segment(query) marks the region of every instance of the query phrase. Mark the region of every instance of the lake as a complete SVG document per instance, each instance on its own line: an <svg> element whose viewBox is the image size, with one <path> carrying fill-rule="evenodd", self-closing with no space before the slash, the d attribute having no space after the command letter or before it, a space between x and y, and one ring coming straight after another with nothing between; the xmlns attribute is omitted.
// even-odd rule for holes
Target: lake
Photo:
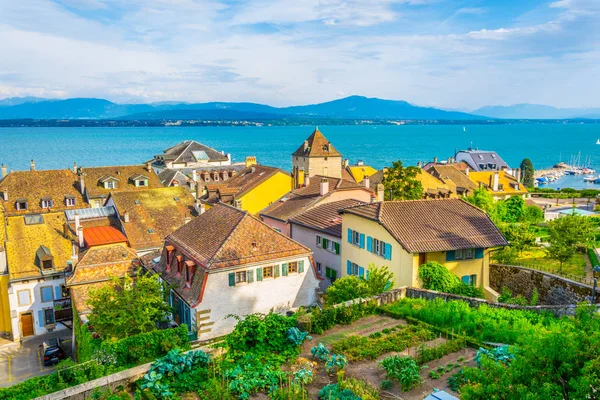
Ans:
<svg viewBox="0 0 600 400"><path fill-rule="evenodd" d="M0 128L0 162L6 164L10 170L29 169L29 160L34 159L38 169L51 169L70 168L75 160L80 166L98 166L143 163L170 146L185 140L192 139L231 154L234 161L243 161L247 155L255 155L261 164L279 167L287 171L291 170L291 155L313 131L314 127L301 126L277 127L147 127L91 128ZM375 126L367 125L345 126L321 126L320 130L352 165L360 160L378 169L400 159L406 165L415 165L419 161L429 161L436 157L442 160L454 155L455 151L471 147L497 151L511 167L517 167L523 158L529 157L536 168L545 168L562 161L569 162L571 157L580 154L582 162L590 157L592 167L600 172L600 146L595 144L600 135L600 124L533 124L468 125L465 132L460 125L427 125ZM580 177L566 179L571 188L582 184ZM560 180L553 186L566 186Z"/></svg>

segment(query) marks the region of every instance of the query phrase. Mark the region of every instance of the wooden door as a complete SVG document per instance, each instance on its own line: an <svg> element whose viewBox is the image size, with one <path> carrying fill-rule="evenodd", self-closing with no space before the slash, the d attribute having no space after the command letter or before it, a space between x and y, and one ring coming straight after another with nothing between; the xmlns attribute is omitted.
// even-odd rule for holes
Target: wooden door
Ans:
<svg viewBox="0 0 600 400"><path fill-rule="evenodd" d="M426 263L426 253L419 253L419 263L418 265L420 266Z"/></svg>
<svg viewBox="0 0 600 400"><path fill-rule="evenodd" d="M35 335L34 334L33 320L32 313L23 313L25 314L21 314L21 326L23 337L31 336Z"/></svg>

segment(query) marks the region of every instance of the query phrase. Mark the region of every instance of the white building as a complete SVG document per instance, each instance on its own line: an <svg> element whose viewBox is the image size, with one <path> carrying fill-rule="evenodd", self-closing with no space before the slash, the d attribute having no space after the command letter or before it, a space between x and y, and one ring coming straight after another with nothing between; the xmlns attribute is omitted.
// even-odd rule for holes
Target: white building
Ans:
<svg viewBox="0 0 600 400"><path fill-rule="evenodd" d="M271 310L281 313L314 304L319 282L309 249L270 228L259 220L246 212L224 204L217 204L192 221L167 237L164 249L160 255L141 257L145 267L156 272L173 287L169 300L175 311L173 318L178 323L187 325L191 334L201 340L207 340L230 333L237 323L236 318L227 317L232 314L240 316L255 313L267 313Z"/></svg>
<svg viewBox="0 0 600 400"><path fill-rule="evenodd" d="M231 164L231 155L218 151L193 140L187 140L167 149L163 151L163 154L156 155L153 163L154 167L161 170L165 168L171 169L194 168L212 166L225 166Z"/></svg>

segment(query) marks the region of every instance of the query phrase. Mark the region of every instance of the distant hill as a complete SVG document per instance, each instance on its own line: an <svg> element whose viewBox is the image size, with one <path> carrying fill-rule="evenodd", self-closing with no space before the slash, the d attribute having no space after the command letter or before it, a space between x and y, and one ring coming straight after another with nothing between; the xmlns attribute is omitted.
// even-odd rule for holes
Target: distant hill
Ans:
<svg viewBox="0 0 600 400"><path fill-rule="evenodd" d="M104 99L84 98L76 98L64 100L49 100L33 101L0 107L0 119L110 119L143 120L199 119L225 119L230 120L247 119L308 118L354 119L365 119L376 120L380 119L455 120L476 120L484 117L453 111L446 111L434 108L414 106L404 101L387 100L358 96L351 96L346 98L318 104L277 108L256 103L214 102L192 104L167 102L150 104L117 104Z"/></svg>
<svg viewBox="0 0 600 400"><path fill-rule="evenodd" d="M491 118L514 119L559 119L586 118L595 119L600 118L600 108L556 108L551 106L532 104L516 104L509 106L488 106L472 111L472 114L491 117Z"/></svg>
<svg viewBox="0 0 600 400"><path fill-rule="evenodd" d="M14 97L2 99L0 99L0 107L14 106L17 105L27 103L33 103L42 101L46 100L46 99L35 97L27 96L29 97Z"/></svg>

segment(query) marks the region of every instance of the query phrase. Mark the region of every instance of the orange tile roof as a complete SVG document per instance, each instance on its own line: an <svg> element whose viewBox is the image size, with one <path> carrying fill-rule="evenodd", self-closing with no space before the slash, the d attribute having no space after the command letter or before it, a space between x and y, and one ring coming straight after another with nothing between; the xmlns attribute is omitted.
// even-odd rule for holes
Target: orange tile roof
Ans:
<svg viewBox="0 0 600 400"><path fill-rule="evenodd" d="M505 171L481 171L479 172L470 172L468 176L470 180L479 186L484 186L490 194L509 195L516 195L528 193L528 192L524 185L518 182L514 176ZM498 192L493 190L493 181L495 172L499 174L498 178L499 188Z"/></svg>
<svg viewBox="0 0 600 400"><path fill-rule="evenodd" d="M118 243L126 243L127 239L123 233L119 230L112 226L96 226L98 227L83 228L84 239L86 244L88 248L90 247Z"/></svg>
<svg viewBox="0 0 600 400"><path fill-rule="evenodd" d="M143 165L131 165L127 166L88 167L79 169L79 173L83 174L87 193L91 197L107 197L109 193L128 191L142 191L150 189L163 187L158 175L151 169L149 172L147 166ZM102 186L101 181L111 178L118 179L117 187L112 189L106 189ZM132 180L140 175L148 178L148 186L140 187L136 187Z"/></svg>

